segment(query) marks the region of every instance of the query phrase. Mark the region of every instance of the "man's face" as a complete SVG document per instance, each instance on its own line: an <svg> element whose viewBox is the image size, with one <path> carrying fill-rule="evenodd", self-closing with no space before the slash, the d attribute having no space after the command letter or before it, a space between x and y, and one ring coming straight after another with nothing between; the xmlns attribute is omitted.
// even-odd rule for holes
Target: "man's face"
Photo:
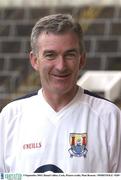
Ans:
<svg viewBox="0 0 121 180"><path fill-rule="evenodd" d="M41 80L41 84L45 92L50 93L61 94L65 94L73 91L76 85L78 75L80 70L84 63L84 55L80 54L79 47L79 41L74 33L68 33L56 35L51 33L43 33L39 36L38 41L38 55L37 59L32 53L30 57L32 65L37 71L39 71L40 76Z"/></svg>

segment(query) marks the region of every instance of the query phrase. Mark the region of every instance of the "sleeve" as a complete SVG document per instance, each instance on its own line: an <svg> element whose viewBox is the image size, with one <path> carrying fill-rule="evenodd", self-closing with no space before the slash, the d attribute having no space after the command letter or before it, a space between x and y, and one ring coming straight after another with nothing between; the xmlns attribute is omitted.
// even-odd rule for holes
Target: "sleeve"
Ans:
<svg viewBox="0 0 121 180"><path fill-rule="evenodd" d="M5 134L4 129L4 123L3 125L4 120L2 112L0 114L0 172L3 173L5 172L4 158L4 145L5 135L4 132Z"/></svg>
<svg viewBox="0 0 121 180"><path fill-rule="evenodd" d="M8 136L8 131L10 127L10 125L9 120L10 120L12 116L11 109L9 106L10 105L8 105L4 107L0 114L0 172L3 173L7 173L8 171L6 165L6 152L10 151L9 150L9 146L7 149L7 142L8 138L9 134Z"/></svg>
<svg viewBox="0 0 121 180"><path fill-rule="evenodd" d="M109 141L109 160L110 172L115 173L121 173L121 110L116 108L115 110L111 112L109 118L109 122L110 122L108 131Z"/></svg>
<svg viewBox="0 0 121 180"><path fill-rule="evenodd" d="M10 155L12 151L11 151L13 139L13 137L17 137L12 135L14 134L13 133L15 128L13 128L16 121L15 120L16 114L18 114L17 108L16 107L16 103L14 102L12 102L10 103L4 107L0 114L0 172L3 173L9 173L11 170L10 159L8 159L8 154L10 157Z"/></svg>

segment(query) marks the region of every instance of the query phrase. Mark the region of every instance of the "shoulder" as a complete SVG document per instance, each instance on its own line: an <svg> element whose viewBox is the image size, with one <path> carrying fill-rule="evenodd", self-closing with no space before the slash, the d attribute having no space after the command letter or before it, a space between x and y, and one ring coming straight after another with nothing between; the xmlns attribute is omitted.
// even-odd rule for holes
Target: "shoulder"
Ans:
<svg viewBox="0 0 121 180"><path fill-rule="evenodd" d="M82 96L82 102L89 108L96 113L101 116L108 115L113 113L114 114L119 114L121 117L121 110L112 102L107 99L104 98L99 96L98 95L87 90L82 91L84 92Z"/></svg>
<svg viewBox="0 0 121 180"><path fill-rule="evenodd" d="M109 134L113 131L114 132L116 132L120 134L119 132L121 131L121 110L113 103L108 100L101 97L86 90L85 89L80 100L80 107L84 107L83 108L85 112L85 115L90 123L97 125L96 127L100 126L99 131L105 131L105 130L110 133Z"/></svg>
<svg viewBox="0 0 121 180"><path fill-rule="evenodd" d="M22 112L22 110L26 107L30 108L28 107L36 100L38 93L38 91L33 91L35 92L32 92L16 99L9 103L2 109L1 114L4 115L10 116L11 114L11 117L14 113L14 115Z"/></svg>

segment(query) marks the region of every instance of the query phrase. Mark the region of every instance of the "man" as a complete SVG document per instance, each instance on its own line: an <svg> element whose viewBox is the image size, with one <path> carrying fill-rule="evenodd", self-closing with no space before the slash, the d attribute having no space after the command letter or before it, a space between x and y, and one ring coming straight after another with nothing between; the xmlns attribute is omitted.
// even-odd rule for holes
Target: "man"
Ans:
<svg viewBox="0 0 121 180"><path fill-rule="evenodd" d="M0 140L0 171L3 172L39 173L47 172L62 173L109 173L121 172L121 155L120 151L121 145L121 111L112 103L102 98L96 97L88 91L83 89L76 84L78 76L85 63L85 53L82 30L80 26L70 15L60 14L55 14L40 19L33 28L31 36L31 44L32 50L30 53L30 60L33 68L39 72L42 88L36 93L10 103L2 110L0 120Z"/></svg>

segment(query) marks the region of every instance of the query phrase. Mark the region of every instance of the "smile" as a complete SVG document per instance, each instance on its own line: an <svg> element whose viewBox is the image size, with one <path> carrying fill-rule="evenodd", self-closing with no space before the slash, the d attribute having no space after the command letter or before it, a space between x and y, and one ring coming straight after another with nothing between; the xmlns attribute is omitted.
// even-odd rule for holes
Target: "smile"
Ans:
<svg viewBox="0 0 121 180"><path fill-rule="evenodd" d="M71 76L70 75L70 74L52 74L53 77L57 79L66 79Z"/></svg>

